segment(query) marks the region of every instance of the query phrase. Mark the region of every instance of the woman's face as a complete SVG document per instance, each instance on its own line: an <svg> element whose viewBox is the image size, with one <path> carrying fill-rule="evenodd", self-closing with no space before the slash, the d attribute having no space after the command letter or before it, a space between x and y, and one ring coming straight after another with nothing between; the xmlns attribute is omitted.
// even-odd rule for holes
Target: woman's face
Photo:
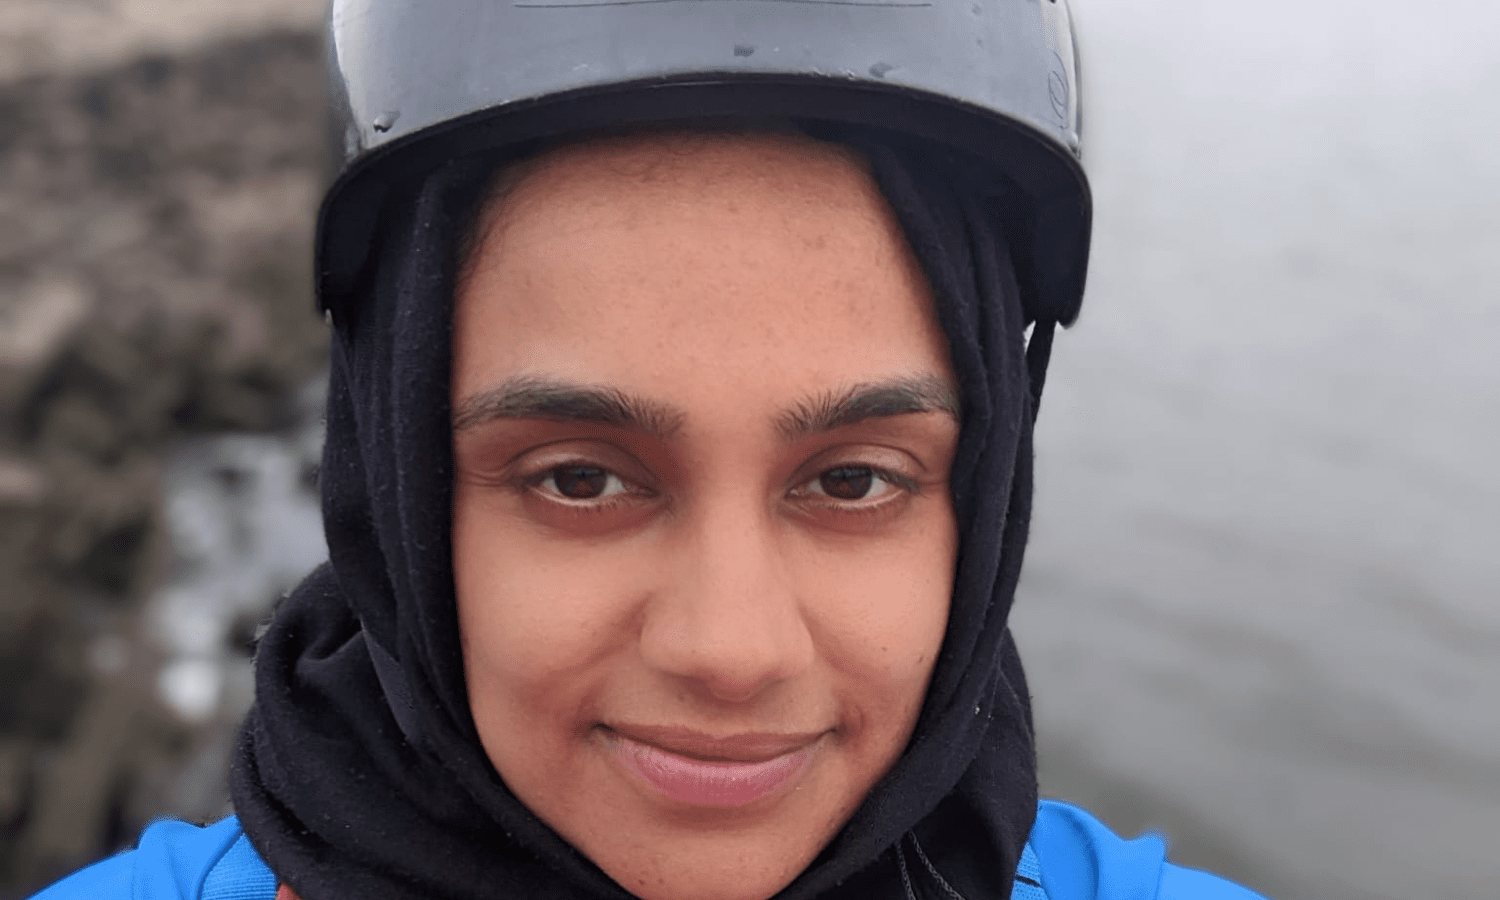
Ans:
<svg viewBox="0 0 1500 900"><path fill-rule="evenodd" d="M452 378L456 467L453 530L455 579L470 707L486 752L508 787L538 816L621 885L642 898L768 898L805 869L904 750L920 707L946 624L958 540L947 480L959 430L955 384L927 285L886 203L856 156L826 144L780 135L657 135L599 141L554 152L527 165L487 209L457 297Z"/></svg>

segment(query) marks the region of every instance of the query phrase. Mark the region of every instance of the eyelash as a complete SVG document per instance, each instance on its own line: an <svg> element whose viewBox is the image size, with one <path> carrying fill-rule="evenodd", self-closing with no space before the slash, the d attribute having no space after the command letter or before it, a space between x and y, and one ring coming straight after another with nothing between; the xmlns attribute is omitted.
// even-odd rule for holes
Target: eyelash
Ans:
<svg viewBox="0 0 1500 900"><path fill-rule="evenodd" d="M633 483L607 467L587 460L580 459L553 463L521 479L521 489L543 495L548 501L573 511L584 513L604 513L614 509L631 499L655 497L654 492ZM567 497L555 490L543 490L542 485L550 479L554 479L558 472L571 468L588 469L602 471L607 477L617 480L623 489L602 499L580 499Z"/></svg>
<svg viewBox="0 0 1500 900"><path fill-rule="evenodd" d="M521 489L542 495L550 502L579 513L606 513L633 499L656 497L655 493L632 482L607 467L588 460L579 459L551 463L544 468L523 477L520 481ZM920 485L907 476L875 465L858 463L842 463L827 467L793 488L789 496L816 497L818 505L844 514L863 515L878 513L903 495L916 497L922 493ZM868 470L872 478L882 481L895 489L890 495L868 502L864 498L842 501L825 493L814 493L812 486L826 475L841 469ZM567 468L583 468L601 471L609 478L616 479L623 489L602 499L582 499L568 498L556 490L544 490L542 485Z"/></svg>
<svg viewBox="0 0 1500 900"><path fill-rule="evenodd" d="M816 498L816 502L827 508L837 509L841 513L868 514L877 512L900 498L903 493L909 496L920 495L920 486L908 477L874 465L846 463L832 466L821 471L792 490L792 494ZM823 477L840 469L867 470L872 478L883 481L893 489L888 495L873 499L861 498L846 501L824 492L816 492L813 488Z"/></svg>

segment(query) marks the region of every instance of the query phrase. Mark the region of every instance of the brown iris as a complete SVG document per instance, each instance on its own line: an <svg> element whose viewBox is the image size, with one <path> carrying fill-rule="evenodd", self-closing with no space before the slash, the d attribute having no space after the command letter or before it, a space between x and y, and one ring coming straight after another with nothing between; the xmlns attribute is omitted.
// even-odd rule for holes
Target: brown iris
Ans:
<svg viewBox="0 0 1500 900"><path fill-rule="evenodd" d="M602 495L607 485L609 473L601 468L585 466L564 466L553 469L551 473L559 493L568 498L583 500L596 498Z"/></svg>
<svg viewBox="0 0 1500 900"><path fill-rule="evenodd" d="M873 470L868 467L839 467L823 473L819 479L820 486L828 496L846 500L857 500L866 496L872 487L874 476Z"/></svg>

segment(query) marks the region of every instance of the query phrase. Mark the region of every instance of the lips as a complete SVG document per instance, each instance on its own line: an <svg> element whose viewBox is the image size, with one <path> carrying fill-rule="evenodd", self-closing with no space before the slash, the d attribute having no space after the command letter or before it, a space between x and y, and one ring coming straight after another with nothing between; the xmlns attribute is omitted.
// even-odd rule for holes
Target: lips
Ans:
<svg viewBox="0 0 1500 900"><path fill-rule="evenodd" d="M709 807L739 807L771 795L795 781L807 768L820 744L820 733L790 735L770 734L747 734L722 739L676 729L641 728L608 728L606 743L621 764L666 798L689 805Z"/></svg>

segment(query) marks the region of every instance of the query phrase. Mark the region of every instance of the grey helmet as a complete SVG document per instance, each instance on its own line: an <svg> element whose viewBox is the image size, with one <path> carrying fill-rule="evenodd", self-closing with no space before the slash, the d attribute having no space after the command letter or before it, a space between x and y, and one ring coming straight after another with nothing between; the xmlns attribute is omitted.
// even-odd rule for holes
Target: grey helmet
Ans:
<svg viewBox="0 0 1500 900"><path fill-rule="evenodd" d="M1067 325L1077 316L1085 286L1092 204L1081 157L1078 60L1067 0L333 0L328 31L334 137L344 163L323 202L317 245L317 284L320 306L336 312L368 264L369 241L390 191L458 155L615 126L720 117L788 118L872 126L949 146L1003 177L1022 209L1009 211L1007 232L1029 319Z"/></svg>

